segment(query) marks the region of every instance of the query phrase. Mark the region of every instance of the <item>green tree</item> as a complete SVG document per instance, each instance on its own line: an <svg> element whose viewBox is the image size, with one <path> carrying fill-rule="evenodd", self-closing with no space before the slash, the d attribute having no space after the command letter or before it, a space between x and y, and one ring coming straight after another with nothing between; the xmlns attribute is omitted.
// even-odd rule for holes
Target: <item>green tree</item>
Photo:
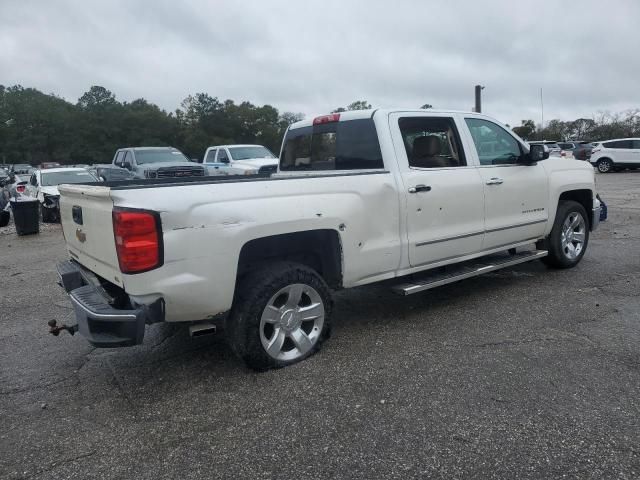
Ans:
<svg viewBox="0 0 640 480"><path fill-rule="evenodd" d="M357 100L348 105L346 108L340 107L332 111L331 113L338 113L346 111L361 110L365 110L373 108L366 100Z"/></svg>
<svg viewBox="0 0 640 480"><path fill-rule="evenodd" d="M89 91L85 92L78 101L78 106L84 109L91 109L97 107L111 106L117 103L114 94L102 86L91 86Z"/></svg>
<svg viewBox="0 0 640 480"><path fill-rule="evenodd" d="M536 128L535 124L533 120L522 120L521 125L513 128L512 131L522 138L526 140L532 139L535 132Z"/></svg>

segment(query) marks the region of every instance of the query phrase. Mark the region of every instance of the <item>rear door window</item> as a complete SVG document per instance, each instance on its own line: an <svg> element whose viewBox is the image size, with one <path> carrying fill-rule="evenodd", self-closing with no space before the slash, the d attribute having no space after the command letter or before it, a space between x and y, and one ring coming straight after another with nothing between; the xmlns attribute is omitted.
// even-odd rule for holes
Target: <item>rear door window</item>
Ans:
<svg viewBox="0 0 640 480"><path fill-rule="evenodd" d="M399 125L408 159L410 168L442 168L466 166L466 161L454 120L450 117L404 117L399 119Z"/></svg>
<svg viewBox="0 0 640 480"><path fill-rule="evenodd" d="M218 156L217 161L220 162L228 162L228 156L226 150L223 148L222 148L218 150Z"/></svg>
<svg viewBox="0 0 640 480"><path fill-rule="evenodd" d="M618 140L616 141L606 142L602 144L607 148L618 149L631 149L632 147L632 141L630 140Z"/></svg>
<svg viewBox="0 0 640 480"><path fill-rule="evenodd" d="M280 171L310 171L377 169L384 168L380 147L374 123L371 118L327 123L317 125L292 129L287 132L280 160Z"/></svg>
<svg viewBox="0 0 640 480"><path fill-rule="evenodd" d="M117 152L114 164L117 166L122 167L124 154L124 151L120 151L118 152Z"/></svg>
<svg viewBox="0 0 640 480"><path fill-rule="evenodd" d="M207 163L213 163L215 162L215 158L217 151L217 149L211 149L213 150L209 150L206 157L204 162Z"/></svg>

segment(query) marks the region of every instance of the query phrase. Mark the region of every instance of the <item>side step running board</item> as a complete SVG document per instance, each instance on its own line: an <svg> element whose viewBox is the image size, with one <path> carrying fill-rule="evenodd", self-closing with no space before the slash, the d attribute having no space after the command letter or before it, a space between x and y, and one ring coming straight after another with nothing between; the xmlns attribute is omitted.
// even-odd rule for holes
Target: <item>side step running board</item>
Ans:
<svg viewBox="0 0 640 480"><path fill-rule="evenodd" d="M524 251L513 254L501 253L475 259L455 265L447 266L444 271L440 268L435 269L426 273L410 282L397 285L391 288L393 291L402 295L409 295L423 291L497 270L534 260L547 256L548 252L544 250L535 250L533 251Z"/></svg>

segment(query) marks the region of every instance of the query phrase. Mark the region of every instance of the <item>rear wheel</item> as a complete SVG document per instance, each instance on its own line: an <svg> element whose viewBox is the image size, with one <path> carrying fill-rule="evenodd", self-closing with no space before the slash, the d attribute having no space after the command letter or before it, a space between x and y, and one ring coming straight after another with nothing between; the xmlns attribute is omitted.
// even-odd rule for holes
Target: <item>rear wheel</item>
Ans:
<svg viewBox="0 0 640 480"><path fill-rule="evenodd" d="M44 207L42 204L40 207L40 217L42 223L57 223L59 220L59 216L57 210Z"/></svg>
<svg viewBox="0 0 640 480"><path fill-rule="evenodd" d="M228 342L233 350L250 367L257 370L284 367L305 359L317 351L330 332L330 319L332 304L329 288L317 272L303 265L290 262L278 262L264 267L246 276L237 286L238 293L225 327Z"/></svg>
<svg viewBox="0 0 640 480"><path fill-rule="evenodd" d="M51 221L49 210L45 208L45 207L41 205L40 208L40 218L42 223L50 223Z"/></svg>
<svg viewBox="0 0 640 480"><path fill-rule="evenodd" d="M589 226L586 212L583 206L577 202L573 201L564 201L559 204L553 228L549 236L540 247L548 250L548 256L543 258L543 262L552 267L557 268L571 268L578 264L584 255L588 244L589 236Z"/></svg>
<svg viewBox="0 0 640 480"><path fill-rule="evenodd" d="M607 158L603 158L597 161L597 168L600 173L607 173L611 171L613 166L613 164L611 160Z"/></svg>

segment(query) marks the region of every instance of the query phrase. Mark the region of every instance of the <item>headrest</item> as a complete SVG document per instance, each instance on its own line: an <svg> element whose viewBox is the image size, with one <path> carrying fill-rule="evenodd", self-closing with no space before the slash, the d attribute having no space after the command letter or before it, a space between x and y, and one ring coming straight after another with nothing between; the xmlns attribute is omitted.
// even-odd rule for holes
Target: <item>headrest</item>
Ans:
<svg viewBox="0 0 640 480"><path fill-rule="evenodd" d="M415 158L426 157L431 157L439 155L441 151L441 146L440 139L436 136L430 135L432 136L421 136L414 139L413 144L413 155Z"/></svg>

